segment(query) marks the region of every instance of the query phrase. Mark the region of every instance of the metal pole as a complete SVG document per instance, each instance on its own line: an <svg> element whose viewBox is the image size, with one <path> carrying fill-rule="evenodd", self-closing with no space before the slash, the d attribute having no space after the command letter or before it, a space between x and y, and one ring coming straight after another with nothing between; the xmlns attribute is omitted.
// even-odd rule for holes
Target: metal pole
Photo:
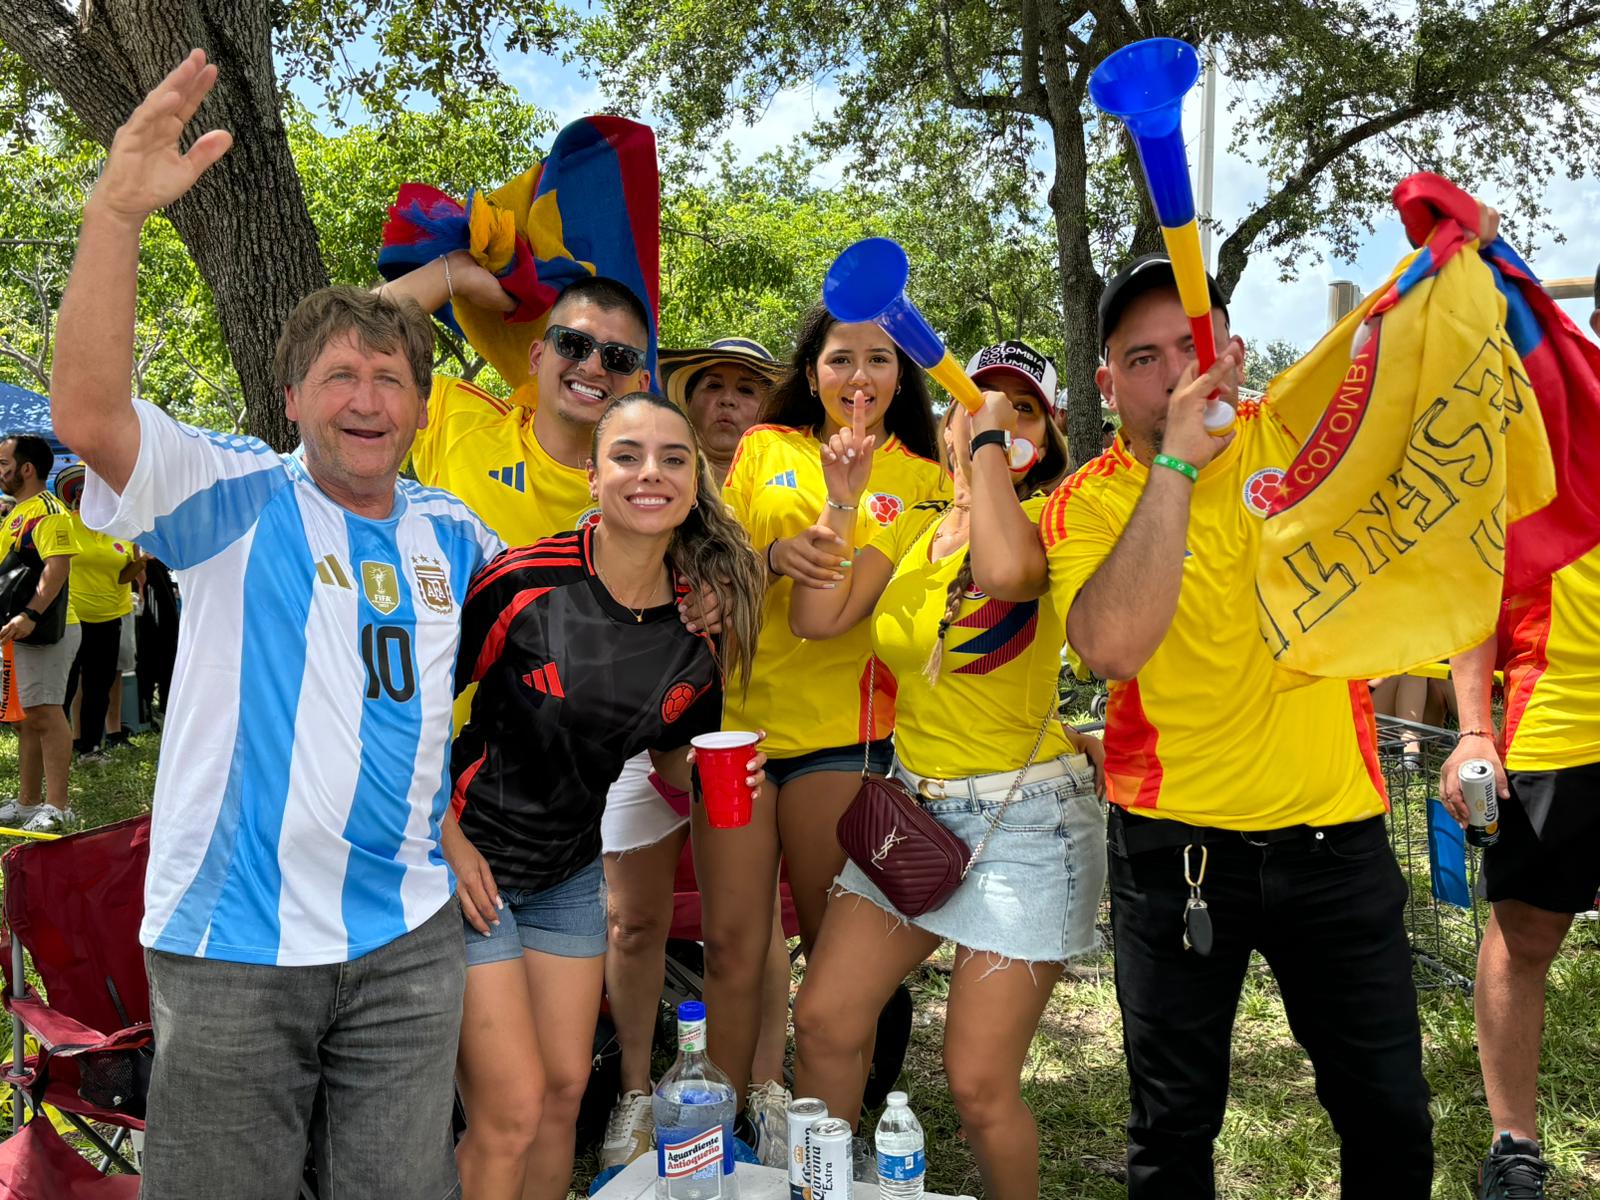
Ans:
<svg viewBox="0 0 1600 1200"><path fill-rule="evenodd" d="M1209 222L1212 216L1214 181L1216 93L1219 87L1214 48L1207 55L1202 78L1200 144L1198 159L1198 209L1200 220L1199 234L1203 261L1208 271L1213 268L1212 251L1212 233Z"/></svg>
<svg viewBox="0 0 1600 1200"><path fill-rule="evenodd" d="M20 1082L23 1076L23 1047L25 1032L21 1018L13 1011L11 1020L12 1030L12 1076L13 1134L19 1132L22 1126L22 1090ZM13 1000L17 999L25 976L22 944L12 929L12 962Z"/></svg>

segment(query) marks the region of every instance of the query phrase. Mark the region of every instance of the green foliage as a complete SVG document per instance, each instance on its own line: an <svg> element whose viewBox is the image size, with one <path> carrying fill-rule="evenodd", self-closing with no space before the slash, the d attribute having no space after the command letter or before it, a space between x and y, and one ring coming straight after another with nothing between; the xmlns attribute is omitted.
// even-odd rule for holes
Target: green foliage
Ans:
<svg viewBox="0 0 1600 1200"><path fill-rule="evenodd" d="M851 242L866 236L890 236L901 242L913 263L909 294L960 357L1001 338L1024 336L1047 353L1058 353L1060 341L1051 245L1040 225L997 210L990 195L954 170L941 180L931 173L896 186L848 177L836 184L817 183L815 158L801 151L774 151L743 167L725 150L703 180L672 170L664 171L661 322L663 345L694 345L730 335L754 336L780 356L788 350L800 314L819 299L822 279L833 258Z"/></svg>
<svg viewBox="0 0 1600 1200"><path fill-rule="evenodd" d="M472 120L482 95L503 88L500 55L555 51L572 26L571 12L550 0L522 0L512 3L477 0L287 0L274 8L273 48L281 69L283 86L302 79L323 91L328 117L342 124L350 101L358 100L365 115L384 126L415 109L420 96L430 97L449 118Z"/></svg>
<svg viewBox="0 0 1600 1200"><path fill-rule="evenodd" d="M1283 339L1274 339L1262 345L1248 345L1245 366L1245 386L1263 393L1272 379L1291 365L1303 355L1301 349L1293 343Z"/></svg>

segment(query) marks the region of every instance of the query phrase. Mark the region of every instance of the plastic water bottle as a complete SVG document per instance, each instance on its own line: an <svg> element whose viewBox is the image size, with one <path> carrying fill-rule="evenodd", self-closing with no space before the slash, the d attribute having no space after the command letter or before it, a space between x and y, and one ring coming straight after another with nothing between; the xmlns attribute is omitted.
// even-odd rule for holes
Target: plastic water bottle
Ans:
<svg viewBox="0 0 1600 1200"><path fill-rule="evenodd" d="M735 1170L733 1125L737 1098L729 1080L706 1056L706 1020L704 1003L686 1000L678 1006L679 1056L655 1088L652 1101L658 1169L655 1196L659 1200L736 1200L739 1194Z"/></svg>
<svg viewBox="0 0 1600 1200"><path fill-rule="evenodd" d="M896 1091L888 1094L886 1108L877 1126L874 1137L877 1161L878 1193L883 1200L920 1200L924 1192L925 1162L925 1141L922 1127L909 1107L907 1093Z"/></svg>

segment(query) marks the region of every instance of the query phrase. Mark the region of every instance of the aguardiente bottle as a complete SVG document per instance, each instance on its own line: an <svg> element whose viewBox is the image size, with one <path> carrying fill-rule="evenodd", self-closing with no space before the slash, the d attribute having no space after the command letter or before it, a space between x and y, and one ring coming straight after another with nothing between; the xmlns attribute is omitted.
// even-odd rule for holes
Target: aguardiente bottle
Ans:
<svg viewBox="0 0 1600 1200"><path fill-rule="evenodd" d="M733 1124L736 1112L736 1095L728 1078L706 1055L706 1016L703 1002L683 1001L678 1008L679 1055L655 1088L652 1101L657 1158L656 1200L736 1200L739 1194L735 1168Z"/></svg>

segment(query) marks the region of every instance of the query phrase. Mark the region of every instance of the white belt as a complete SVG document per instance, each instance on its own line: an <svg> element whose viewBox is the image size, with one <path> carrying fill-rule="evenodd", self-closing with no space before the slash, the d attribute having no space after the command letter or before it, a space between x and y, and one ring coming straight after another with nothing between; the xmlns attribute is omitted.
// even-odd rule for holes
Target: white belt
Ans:
<svg viewBox="0 0 1600 1200"><path fill-rule="evenodd" d="M1003 798L1017 779L1016 770L952 779L915 776L897 762L895 772L921 797L932 800L967 798L976 800L996 796ZM1034 763L1023 773L1020 786L1057 778L1069 774L1088 774L1092 768L1086 755L1069 753Z"/></svg>

